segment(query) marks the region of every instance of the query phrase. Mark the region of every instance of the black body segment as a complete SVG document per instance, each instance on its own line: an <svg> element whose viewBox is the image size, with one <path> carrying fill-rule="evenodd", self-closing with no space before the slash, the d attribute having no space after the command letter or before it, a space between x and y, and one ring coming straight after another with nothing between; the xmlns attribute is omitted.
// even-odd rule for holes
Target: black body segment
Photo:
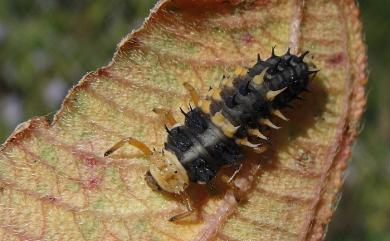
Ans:
<svg viewBox="0 0 390 241"><path fill-rule="evenodd" d="M166 150L174 152L188 173L190 180L194 182L205 183L209 182L216 174L222 166L232 164L240 158L241 158L241 151L239 147L232 139L226 138L218 128L210 121L209 117L198 108L196 108L185 114L185 124L182 126L175 127L168 132L168 139L164 146Z"/></svg>
<svg viewBox="0 0 390 241"><path fill-rule="evenodd" d="M256 64L246 72L236 76L228 80L222 81L219 87L215 87L205 99L195 108L186 113L182 111L185 116L185 123L168 131L168 139L164 147L175 154L186 170L191 181L202 183L207 183L214 177L222 166L237 163L242 156L243 151L242 146L256 147L256 139L267 139L261 132L266 126L276 127L270 122L271 115L289 105L291 101L307 88L308 82L312 74L317 71L310 70L308 64L304 62L305 53L300 56L293 55L288 51L282 56L276 56L273 50L271 57L264 61L259 58ZM247 140L255 141L252 143Z"/></svg>

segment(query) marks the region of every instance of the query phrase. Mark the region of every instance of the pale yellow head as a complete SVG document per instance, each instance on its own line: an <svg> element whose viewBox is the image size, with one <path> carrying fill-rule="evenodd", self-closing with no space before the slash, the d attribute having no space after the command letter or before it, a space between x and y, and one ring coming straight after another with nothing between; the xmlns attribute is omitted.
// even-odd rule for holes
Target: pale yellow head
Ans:
<svg viewBox="0 0 390 241"><path fill-rule="evenodd" d="M154 190L158 190L160 188L166 192L178 194L183 192L188 187L189 183L189 179L186 171L175 155L169 152L158 152L154 151L150 158L150 167L149 171L145 174L145 179L149 187L150 187Z"/></svg>

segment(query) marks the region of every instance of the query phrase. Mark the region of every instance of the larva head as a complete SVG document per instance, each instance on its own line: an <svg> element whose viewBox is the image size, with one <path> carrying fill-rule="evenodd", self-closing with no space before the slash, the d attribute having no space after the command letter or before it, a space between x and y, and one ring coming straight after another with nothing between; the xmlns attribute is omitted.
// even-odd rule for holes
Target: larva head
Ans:
<svg viewBox="0 0 390 241"><path fill-rule="evenodd" d="M145 174L145 179L148 186L154 190L163 190L170 193L174 193L178 194L183 192L187 188L189 183L189 179L186 171L182 165L178 160L176 156L169 152L154 152L151 158L150 167L149 171Z"/></svg>

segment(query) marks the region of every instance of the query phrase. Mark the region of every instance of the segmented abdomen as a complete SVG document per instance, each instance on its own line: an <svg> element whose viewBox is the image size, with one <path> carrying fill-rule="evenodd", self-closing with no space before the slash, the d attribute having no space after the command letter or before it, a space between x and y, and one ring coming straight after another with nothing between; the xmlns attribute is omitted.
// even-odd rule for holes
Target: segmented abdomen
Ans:
<svg viewBox="0 0 390 241"><path fill-rule="evenodd" d="M242 69L237 69L234 76L224 78L220 84L210 90L206 98L201 101L198 106L185 114L185 123L168 131L168 139L164 147L169 151L174 152L187 171L191 181L202 183L207 183L215 176L220 168L225 165L230 165L239 161L242 156L243 146L251 147L256 151L262 151L261 139L268 139L263 133L266 128L277 128L270 120L272 114L285 119L279 110L285 107L304 90L306 90L310 75L316 71L310 71L308 65L303 60L306 53L300 56L293 55L288 52L282 56L276 56L272 50L272 56L263 62L259 57L256 64L246 72Z"/></svg>

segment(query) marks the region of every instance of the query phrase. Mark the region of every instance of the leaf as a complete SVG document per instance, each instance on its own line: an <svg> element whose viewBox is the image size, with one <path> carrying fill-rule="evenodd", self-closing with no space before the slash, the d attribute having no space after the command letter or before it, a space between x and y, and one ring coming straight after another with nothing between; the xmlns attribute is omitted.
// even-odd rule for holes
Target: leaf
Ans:
<svg viewBox="0 0 390 241"><path fill-rule="evenodd" d="M130 34L119 44L117 52L109 65L87 75L68 94L51 124L46 117L38 117L20 125L2 147L0 154L0 236L4 240L273 240L322 240L332 215L350 152L350 147L357 133L365 101L364 87L367 77L365 73L366 62L365 47L362 41L359 12L353 1L259 1L178 0L160 2L139 30ZM190 101L181 83L188 81L203 93L226 72L231 72L237 65L250 66L256 59L256 52L267 57L275 44L280 55L289 46L295 52L310 50L313 61L321 71L311 85L312 92L305 96L307 101L294 104L295 109L287 113L291 121L281 124L283 128L272 135L272 149L267 155L248 155L242 174L234 183L247 193L245 198L241 203L236 202L231 191L222 190L216 194L194 185L190 194L198 208L198 216L188 221L169 223L167 218L185 208L175 197L154 192L146 187L143 177L149 163L133 148L124 148L110 158L103 158L104 151L120 138L131 136L160 149L165 139L164 128L150 110L156 106L176 110Z"/></svg>

